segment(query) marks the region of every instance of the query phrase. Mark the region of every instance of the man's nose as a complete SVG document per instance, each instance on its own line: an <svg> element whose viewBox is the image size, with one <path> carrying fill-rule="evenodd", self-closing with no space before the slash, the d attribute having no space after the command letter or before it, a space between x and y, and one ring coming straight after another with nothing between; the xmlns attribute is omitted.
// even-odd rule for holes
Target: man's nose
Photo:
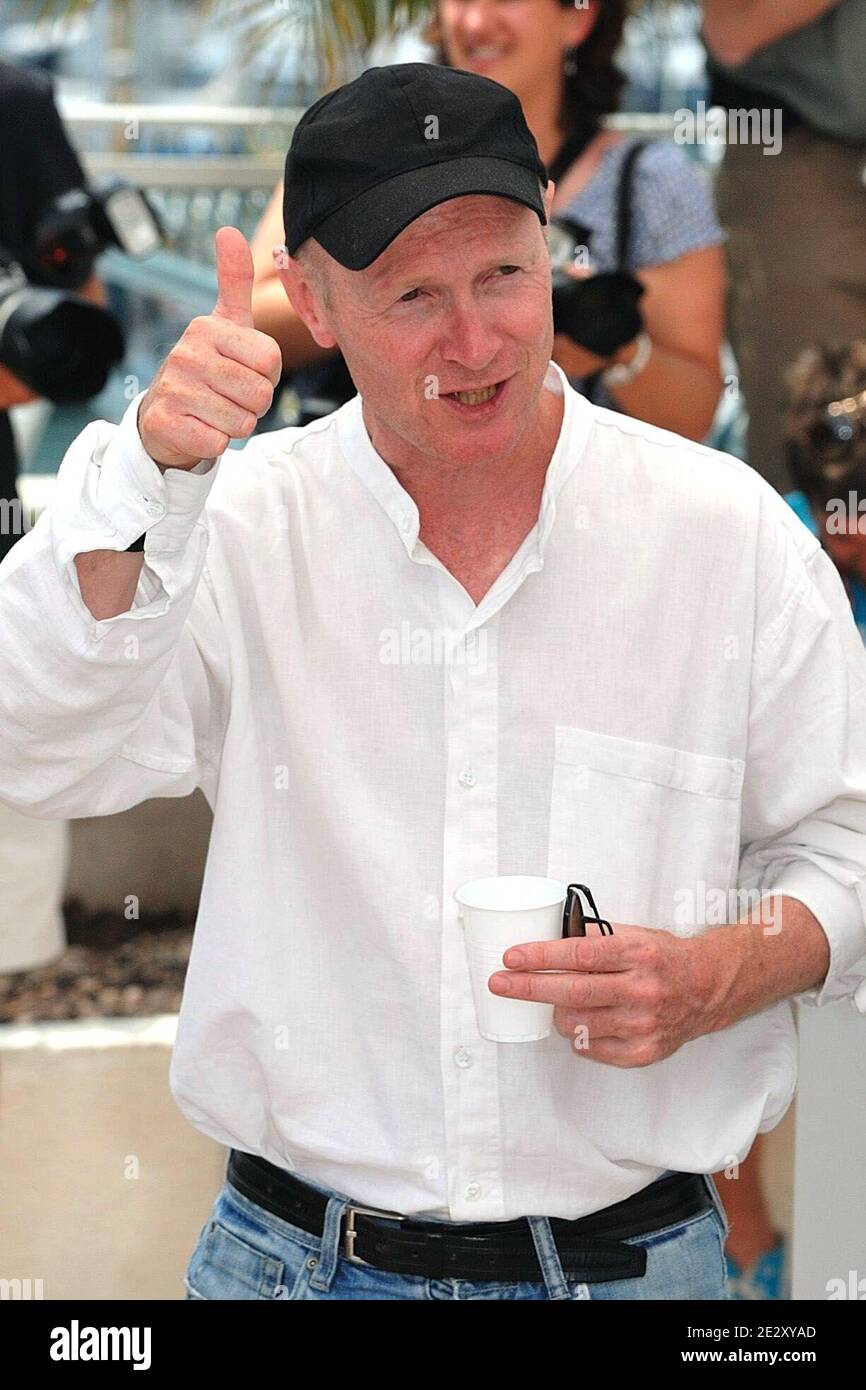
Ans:
<svg viewBox="0 0 866 1390"><path fill-rule="evenodd" d="M480 370L496 355L501 344L501 335L490 327L476 305L470 304L454 307L449 315L441 346L443 360L459 363L474 370Z"/></svg>

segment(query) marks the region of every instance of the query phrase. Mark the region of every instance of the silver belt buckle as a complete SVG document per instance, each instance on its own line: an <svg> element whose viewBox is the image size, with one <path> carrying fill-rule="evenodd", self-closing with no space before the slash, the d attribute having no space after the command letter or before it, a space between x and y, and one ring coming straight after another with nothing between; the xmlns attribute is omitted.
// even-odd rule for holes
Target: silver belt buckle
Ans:
<svg viewBox="0 0 866 1390"><path fill-rule="evenodd" d="M345 1212L345 1227L342 1252L343 1256L351 1262L371 1267L368 1262L355 1255L354 1246L357 1233L354 1222L356 1214L365 1214L376 1217L403 1221L407 1219L404 1215L398 1213L385 1211L349 1203Z"/></svg>

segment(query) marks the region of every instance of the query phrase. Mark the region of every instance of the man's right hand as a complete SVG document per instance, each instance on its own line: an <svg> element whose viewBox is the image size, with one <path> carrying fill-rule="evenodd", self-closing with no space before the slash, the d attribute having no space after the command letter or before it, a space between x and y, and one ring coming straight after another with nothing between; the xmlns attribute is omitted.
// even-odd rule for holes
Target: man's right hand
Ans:
<svg viewBox="0 0 866 1390"><path fill-rule="evenodd" d="M190 470L203 459L219 457L233 440L251 436L259 419L269 408L282 372L282 354L275 340L254 328L251 303L254 274L251 250L242 233L235 227L220 227L215 236L218 298L212 314L194 318L161 366L138 408L138 431L146 453L160 466Z"/></svg>

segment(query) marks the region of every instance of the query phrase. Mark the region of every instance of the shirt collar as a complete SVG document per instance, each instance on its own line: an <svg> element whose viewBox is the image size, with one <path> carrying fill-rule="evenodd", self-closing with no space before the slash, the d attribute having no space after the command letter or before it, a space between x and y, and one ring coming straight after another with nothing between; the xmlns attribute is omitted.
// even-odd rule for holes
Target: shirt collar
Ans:
<svg viewBox="0 0 866 1390"><path fill-rule="evenodd" d="M390 467L372 445L363 419L361 395L356 395L338 413L337 424L340 447L346 461L376 499L395 527L409 556L417 543L420 527L420 517L417 505ZM588 438L592 415L592 405L574 389L559 365L551 360L549 368L561 386L564 398L564 410L559 435L547 469L537 524L539 556L555 520L557 496L573 470Z"/></svg>

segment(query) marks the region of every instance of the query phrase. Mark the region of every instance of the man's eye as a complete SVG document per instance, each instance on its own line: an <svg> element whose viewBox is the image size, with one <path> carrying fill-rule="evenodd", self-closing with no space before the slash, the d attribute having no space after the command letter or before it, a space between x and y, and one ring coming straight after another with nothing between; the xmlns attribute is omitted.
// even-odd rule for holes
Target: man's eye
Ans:
<svg viewBox="0 0 866 1390"><path fill-rule="evenodd" d="M423 292L420 288L414 288L400 296L397 303L410 303L415 302L416 298ZM521 267L514 265L504 265L497 268L499 272L507 276L509 276L519 271Z"/></svg>

